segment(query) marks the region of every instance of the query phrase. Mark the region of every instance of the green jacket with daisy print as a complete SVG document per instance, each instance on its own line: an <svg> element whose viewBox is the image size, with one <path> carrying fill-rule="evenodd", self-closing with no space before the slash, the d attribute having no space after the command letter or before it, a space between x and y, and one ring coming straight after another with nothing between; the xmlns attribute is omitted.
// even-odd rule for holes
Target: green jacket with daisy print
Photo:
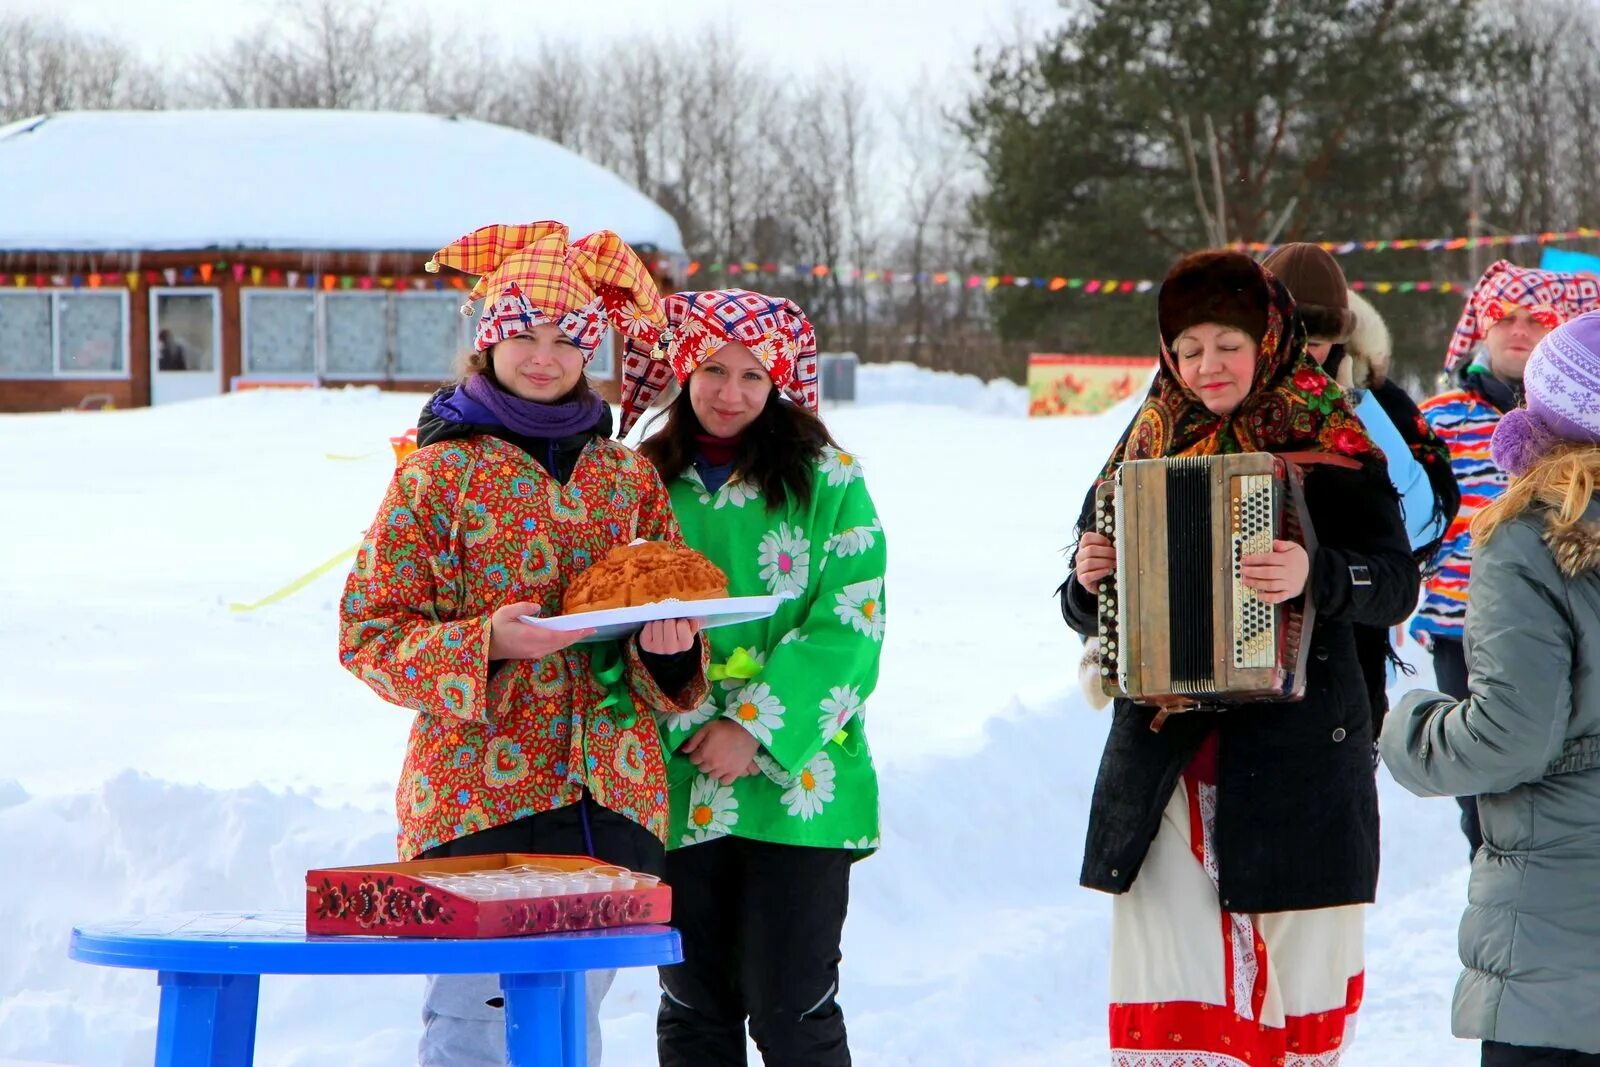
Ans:
<svg viewBox="0 0 1600 1067"><path fill-rule="evenodd" d="M731 596L791 594L771 618L707 630L713 663L711 694L694 713L657 717L669 758L669 849L696 844L729 834L767 842L869 851L879 846L878 784L864 725L864 706L877 681L885 622L885 540L856 456L826 447L817 461L812 498L805 507L792 500L770 509L757 484L733 480L711 494L692 465L668 487L685 541L727 572ZM760 741L755 761L762 771L726 786L699 772L680 746L718 715L739 723Z"/></svg>

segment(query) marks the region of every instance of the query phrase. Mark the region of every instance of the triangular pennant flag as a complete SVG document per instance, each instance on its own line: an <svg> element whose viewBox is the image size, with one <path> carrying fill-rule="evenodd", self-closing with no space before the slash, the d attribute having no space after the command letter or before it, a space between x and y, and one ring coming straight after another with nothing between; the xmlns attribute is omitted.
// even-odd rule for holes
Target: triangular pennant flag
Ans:
<svg viewBox="0 0 1600 1067"><path fill-rule="evenodd" d="M287 274L287 283L289 287L293 288L298 286L300 276L300 272L296 271L289 271Z"/></svg>
<svg viewBox="0 0 1600 1067"><path fill-rule="evenodd" d="M264 269L259 266L252 266L249 270L252 285L259 286L264 275Z"/></svg>
<svg viewBox="0 0 1600 1067"><path fill-rule="evenodd" d="M203 282L208 284L212 281L214 267L210 262L205 262L200 264L198 269L201 278Z"/></svg>
<svg viewBox="0 0 1600 1067"><path fill-rule="evenodd" d="M178 275L177 269L169 267L162 272L168 286L173 286L177 285Z"/></svg>

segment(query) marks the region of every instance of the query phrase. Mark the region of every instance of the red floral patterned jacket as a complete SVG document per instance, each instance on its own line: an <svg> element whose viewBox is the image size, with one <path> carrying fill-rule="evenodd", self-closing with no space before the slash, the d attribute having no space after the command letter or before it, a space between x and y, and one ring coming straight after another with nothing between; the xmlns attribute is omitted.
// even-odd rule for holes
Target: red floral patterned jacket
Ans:
<svg viewBox="0 0 1600 1067"><path fill-rule="evenodd" d="M496 607L519 601L538 602L546 616L558 614L566 584L614 546L639 538L682 541L666 492L653 468L619 443L597 439L587 446L565 487L516 446L493 437L479 436L420 448L400 465L358 554L341 600L340 661L385 700L416 711L397 794L399 853L405 859L458 837L576 802L586 786L595 800L664 838L668 821L665 765L653 713L693 711L706 695L704 648L700 671L682 694L663 694L643 665L635 639L621 652L622 680L637 714L602 706L609 694L590 663L602 646L580 645L538 660L489 661L490 619Z"/></svg>

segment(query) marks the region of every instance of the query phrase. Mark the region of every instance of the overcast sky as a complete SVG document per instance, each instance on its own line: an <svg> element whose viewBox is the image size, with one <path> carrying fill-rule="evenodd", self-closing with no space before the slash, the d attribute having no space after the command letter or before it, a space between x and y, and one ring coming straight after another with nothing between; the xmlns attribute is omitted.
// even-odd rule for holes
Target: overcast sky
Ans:
<svg viewBox="0 0 1600 1067"><path fill-rule="evenodd" d="M508 35L548 33L562 39L593 38L599 48L606 39L629 36L663 25L680 32L715 22L732 27L753 54L804 73L818 66L844 62L883 87L965 75L974 46L1013 38L1018 25L1038 30L1059 20L1059 0L652 0L503 0L498 4L481 0L385 0L385 7L403 18L423 12L436 26ZM151 58L177 62L251 29L277 9L272 0L0 0L0 12L44 14L118 38Z"/></svg>

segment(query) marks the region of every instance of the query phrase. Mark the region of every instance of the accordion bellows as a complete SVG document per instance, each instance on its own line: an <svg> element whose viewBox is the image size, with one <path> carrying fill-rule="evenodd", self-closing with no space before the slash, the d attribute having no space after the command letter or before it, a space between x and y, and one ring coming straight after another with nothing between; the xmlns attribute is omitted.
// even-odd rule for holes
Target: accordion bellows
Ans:
<svg viewBox="0 0 1600 1067"><path fill-rule="evenodd" d="M1233 455L1126 462L1095 494L1095 529L1117 545L1117 572L1100 584L1098 595L1101 682L1107 693L1169 708L1298 699L1304 695L1307 645L1314 616L1309 594L1281 605L1264 604L1241 580L1241 558L1270 551L1274 540L1293 540L1314 552L1315 538L1306 512L1299 470L1290 462L1265 452Z"/></svg>

